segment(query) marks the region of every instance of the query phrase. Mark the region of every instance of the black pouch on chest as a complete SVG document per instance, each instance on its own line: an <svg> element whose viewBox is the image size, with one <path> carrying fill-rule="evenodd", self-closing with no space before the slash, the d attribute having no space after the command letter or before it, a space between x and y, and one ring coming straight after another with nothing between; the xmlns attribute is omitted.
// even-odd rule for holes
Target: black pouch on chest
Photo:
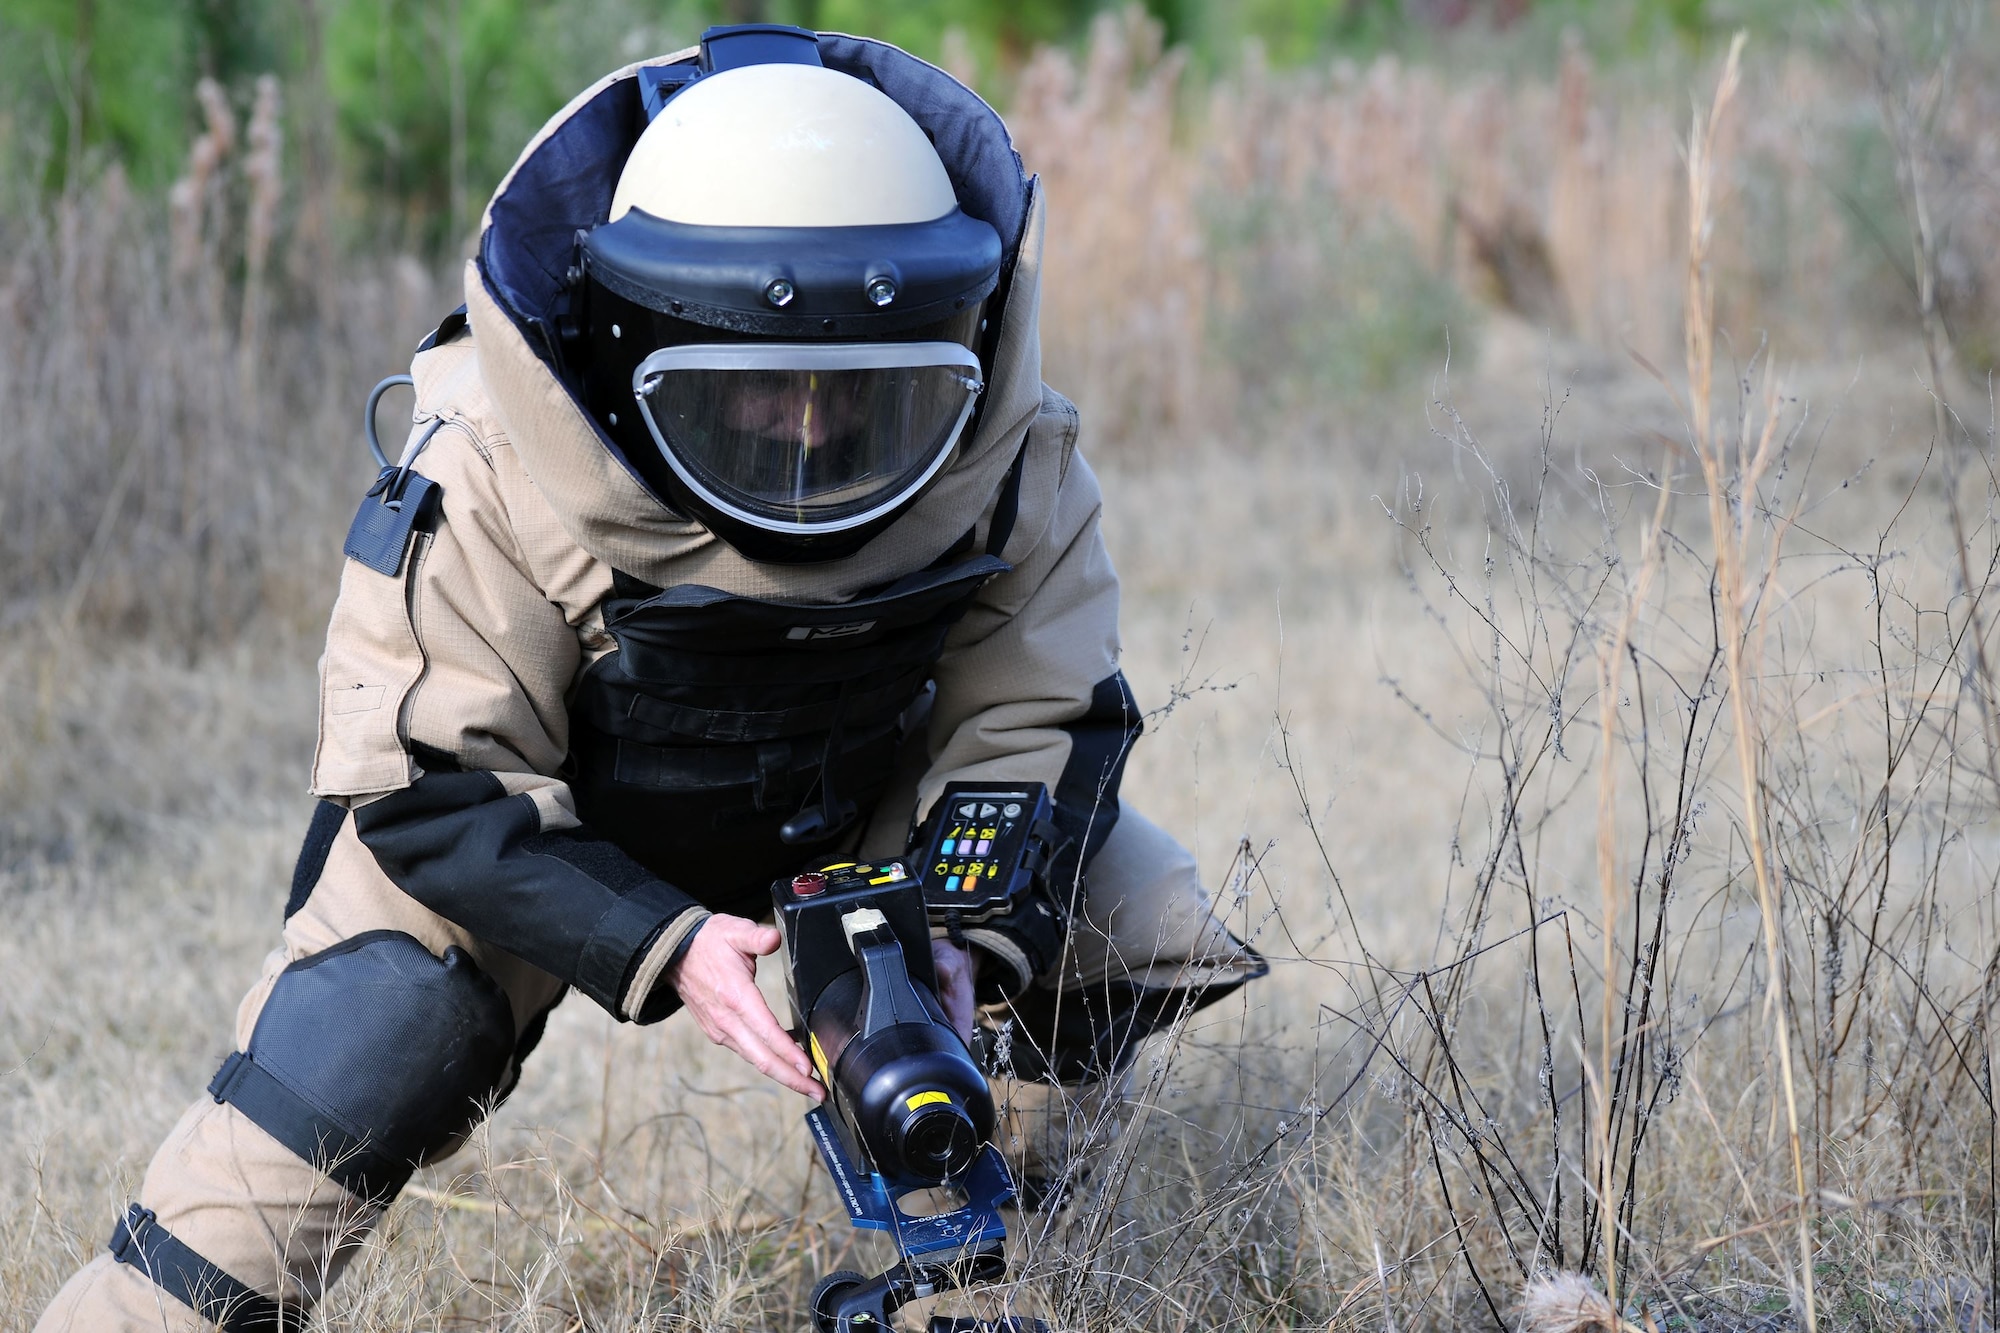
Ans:
<svg viewBox="0 0 2000 1333"><path fill-rule="evenodd" d="M345 555L390 578L399 575L414 532L427 529L434 518L443 494L440 485L406 468L392 466L383 469L362 502L350 526L343 549Z"/></svg>
<svg viewBox="0 0 2000 1333"><path fill-rule="evenodd" d="M893 775L906 711L925 691L947 635L991 578L1012 568L993 555L921 572L837 606L765 601L696 585L657 591L627 581L606 607L606 623L619 648L591 666L571 696L573 786L580 815L662 876L691 890L739 881L746 893L761 892L771 877L793 865L816 840L781 833L818 796L831 807L830 787L857 814L865 814Z"/></svg>

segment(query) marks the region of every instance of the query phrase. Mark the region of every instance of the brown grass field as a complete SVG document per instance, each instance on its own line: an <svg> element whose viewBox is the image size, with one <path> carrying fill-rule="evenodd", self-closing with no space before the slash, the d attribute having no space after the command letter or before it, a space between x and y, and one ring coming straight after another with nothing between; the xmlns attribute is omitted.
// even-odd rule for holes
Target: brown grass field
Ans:
<svg viewBox="0 0 2000 1333"><path fill-rule="evenodd" d="M1864 23L1843 56L1743 56L1624 87L1570 49L1550 83L1395 65L1281 76L1254 67L1197 92L1141 20L1105 20L1085 60L1041 55L1019 77L1009 118L1051 195L1046 376L1082 403L1123 586L1127 669L1151 717L1127 796L1190 843L1235 924L1274 960L1273 976L1148 1048L1116 1140L1073 1209L1014 1238L1015 1281L940 1309L1036 1313L1067 1329L1989 1329L2000 1261L1992 1023L2000 980L1995 442L1980 330L1993 327L1994 80L1920 68ZM338 569L338 533L369 468L351 420L361 393L455 297L421 264L361 262L302 286L253 225L262 176L227 156L183 190L172 234L112 179L9 225L0 273L0 963L0 1330L23 1329L128 1201L154 1144L224 1056L234 1005L275 935L307 800L315 645ZM872 1261L811 1159L798 1104L678 1023L637 1031L574 999L558 1010L518 1092L456 1158L419 1176L323 1309L327 1330L794 1329L819 1274ZM1840 128L1877 115L1890 127L1913 297L1856 275L1839 211L1818 191Z"/></svg>

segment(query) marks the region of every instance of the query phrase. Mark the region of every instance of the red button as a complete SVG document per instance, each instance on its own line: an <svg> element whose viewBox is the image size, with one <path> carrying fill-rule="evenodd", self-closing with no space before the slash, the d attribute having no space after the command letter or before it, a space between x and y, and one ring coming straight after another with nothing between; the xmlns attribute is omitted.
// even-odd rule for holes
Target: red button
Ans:
<svg viewBox="0 0 2000 1333"><path fill-rule="evenodd" d="M819 872L808 872L795 876L791 885L794 895L798 897L809 897L818 895L826 889L827 883L826 875Z"/></svg>

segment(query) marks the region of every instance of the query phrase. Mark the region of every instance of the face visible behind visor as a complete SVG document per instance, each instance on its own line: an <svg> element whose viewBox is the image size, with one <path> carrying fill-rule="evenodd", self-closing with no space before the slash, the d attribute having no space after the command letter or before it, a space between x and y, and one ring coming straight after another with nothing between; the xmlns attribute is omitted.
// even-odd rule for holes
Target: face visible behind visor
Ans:
<svg viewBox="0 0 2000 1333"><path fill-rule="evenodd" d="M765 532L802 536L829 535L867 526L900 510L924 489L948 459L982 387L978 357L958 342L895 342L872 344L695 344L661 349L639 363L633 389L654 441L681 483L716 510Z"/></svg>
<svg viewBox="0 0 2000 1333"><path fill-rule="evenodd" d="M1002 247L994 228L961 212L937 152L907 113L870 84L812 64L754 64L706 74L675 95L644 132L621 176L610 221L586 233L580 247L580 377L587 406L652 490L754 560L794 563L850 555L910 508L951 459L984 387L978 348L985 300L998 283Z"/></svg>

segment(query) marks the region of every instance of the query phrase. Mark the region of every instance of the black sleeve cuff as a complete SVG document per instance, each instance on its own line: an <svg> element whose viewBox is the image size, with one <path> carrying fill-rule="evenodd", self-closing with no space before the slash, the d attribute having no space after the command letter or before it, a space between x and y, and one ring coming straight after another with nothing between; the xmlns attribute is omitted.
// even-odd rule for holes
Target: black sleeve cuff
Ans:
<svg viewBox="0 0 2000 1333"><path fill-rule="evenodd" d="M665 979L686 955L695 938L707 923L705 919L696 924L678 944L662 969L660 980L656 981L633 1020L640 1025L656 1023L670 1016L683 1006L678 991ZM652 946L652 938L635 956L634 966L643 959ZM678 916L662 924L654 933L654 937L671 927Z"/></svg>
<svg viewBox="0 0 2000 1333"><path fill-rule="evenodd" d="M540 812L528 795L509 795L498 777L488 772L432 772L409 787L356 809L355 830L390 879L423 905L475 935L568 982L615 1015L621 1013L625 983L645 947L669 922L699 905L691 896L652 875L613 843L585 828L542 831Z"/></svg>

